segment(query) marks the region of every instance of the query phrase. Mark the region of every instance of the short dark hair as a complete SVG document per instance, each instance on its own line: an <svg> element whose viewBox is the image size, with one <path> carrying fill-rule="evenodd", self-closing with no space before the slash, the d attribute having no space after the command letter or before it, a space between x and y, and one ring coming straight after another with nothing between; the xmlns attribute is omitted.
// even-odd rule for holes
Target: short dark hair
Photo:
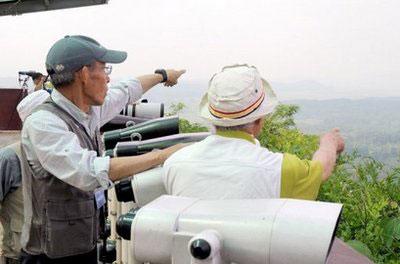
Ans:
<svg viewBox="0 0 400 264"><path fill-rule="evenodd" d="M91 62L93 63L84 66L76 71L72 72L70 71L62 73L52 73L50 74L51 82L55 88L59 88L64 86L72 84L75 80L75 73L81 70L85 66L89 68L93 67L95 65L96 61Z"/></svg>
<svg viewBox="0 0 400 264"><path fill-rule="evenodd" d="M227 127L215 125L214 126L216 130L226 131L235 130L241 131L245 131L252 126L253 126L256 120L245 124L244 124L233 126Z"/></svg>
<svg viewBox="0 0 400 264"><path fill-rule="evenodd" d="M61 73L58 73L50 74L51 82L55 88L60 88L64 86L72 84L75 80L75 72L65 72Z"/></svg>
<svg viewBox="0 0 400 264"><path fill-rule="evenodd" d="M34 81L42 77L43 75L43 74L39 72L36 72L31 75L31 76Z"/></svg>

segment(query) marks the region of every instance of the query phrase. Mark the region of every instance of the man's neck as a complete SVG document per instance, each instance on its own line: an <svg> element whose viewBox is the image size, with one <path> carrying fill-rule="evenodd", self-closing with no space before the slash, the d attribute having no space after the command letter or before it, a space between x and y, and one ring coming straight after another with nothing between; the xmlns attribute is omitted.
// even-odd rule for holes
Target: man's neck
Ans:
<svg viewBox="0 0 400 264"><path fill-rule="evenodd" d="M217 130L216 133L217 135L225 137L236 138L245 140L250 142L254 144L256 142L252 134L248 133L247 131L233 130Z"/></svg>
<svg viewBox="0 0 400 264"><path fill-rule="evenodd" d="M67 86L60 88L57 89L61 94L75 105L82 111L88 114L90 110L90 106L85 100L80 88L70 85L72 86Z"/></svg>

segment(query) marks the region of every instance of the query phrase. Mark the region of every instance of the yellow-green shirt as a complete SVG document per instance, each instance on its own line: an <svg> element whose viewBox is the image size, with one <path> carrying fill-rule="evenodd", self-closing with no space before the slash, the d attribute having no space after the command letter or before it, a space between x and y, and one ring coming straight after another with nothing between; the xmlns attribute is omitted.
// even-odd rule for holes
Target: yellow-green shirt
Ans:
<svg viewBox="0 0 400 264"><path fill-rule="evenodd" d="M315 200L318 195L319 190L322 180L323 167L320 161L301 160L296 156L291 154L285 153L283 157L281 177L281 187L280 198L291 198L300 199Z"/></svg>

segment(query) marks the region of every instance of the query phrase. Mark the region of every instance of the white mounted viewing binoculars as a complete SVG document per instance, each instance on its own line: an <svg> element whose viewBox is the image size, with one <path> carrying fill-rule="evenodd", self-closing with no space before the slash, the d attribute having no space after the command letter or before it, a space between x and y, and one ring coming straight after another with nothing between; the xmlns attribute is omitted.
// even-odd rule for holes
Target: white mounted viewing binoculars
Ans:
<svg viewBox="0 0 400 264"><path fill-rule="evenodd" d="M135 175L131 181L126 181L118 193L116 185L116 192L119 200L133 201L138 208L132 210L128 213L120 216L117 222L117 233L123 238L131 241L131 257L138 263L171 264L226 264L230 263L243 264L276 264L293 263L300 264L325 263L331 247L342 208L341 204L288 199L217 200L204 200L193 198L167 196L162 178L163 168L159 167Z"/></svg>
<svg viewBox="0 0 400 264"><path fill-rule="evenodd" d="M241 264L286 264L290 263L303 264L325 263L331 247L342 207L340 204L287 199L220 200L203 200L195 198L179 197L164 195L141 208L126 215L124 219L131 228L117 229L118 234L126 236L120 232L130 232L129 237L131 241L131 257L138 263L171 264L228 264L232 263Z"/></svg>

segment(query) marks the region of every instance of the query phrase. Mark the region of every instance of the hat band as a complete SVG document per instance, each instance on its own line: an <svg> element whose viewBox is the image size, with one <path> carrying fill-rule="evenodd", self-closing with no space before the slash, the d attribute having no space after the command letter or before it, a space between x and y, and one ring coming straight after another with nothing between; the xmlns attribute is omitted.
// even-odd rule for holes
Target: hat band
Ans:
<svg viewBox="0 0 400 264"><path fill-rule="evenodd" d="M209 110L212 115L218 118L223 118L236 119L244 117L250 114L256 110L261 104L264 100L265 96L265 92L263 90L263 92L259 98L251 105L245 109L240 111L234 112L223 112L212 107L214 106L209 105Z"/></svg>

